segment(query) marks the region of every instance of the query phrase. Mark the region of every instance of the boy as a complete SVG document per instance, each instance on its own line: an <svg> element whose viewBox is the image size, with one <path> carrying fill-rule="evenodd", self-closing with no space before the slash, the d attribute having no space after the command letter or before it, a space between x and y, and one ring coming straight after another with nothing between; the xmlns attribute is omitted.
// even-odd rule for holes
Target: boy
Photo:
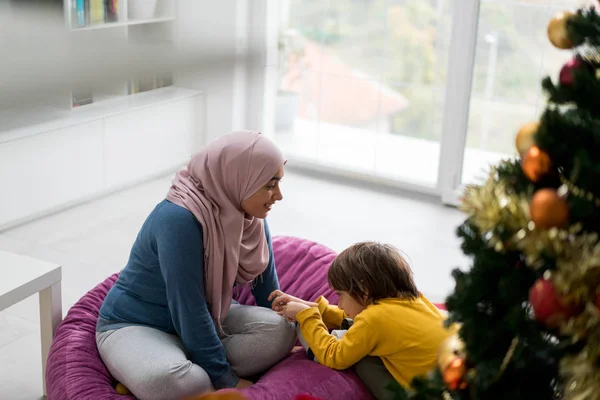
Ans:
<svg viewBox="0 0 600 400"><path fill-rule="evenodd" d="M398 383L407 388L414 377L425 374L435 367L439 345L452 333L444 328L444 318L440 311L424 296L417 290L409 264L393 246L371 242L361 242L346 249L334 260L328 272L328 282L339 296L338 306L331 306L323 296L319 297L315 303L305 301L278 291L273 292L270 298L275 298L273 308L289 319L297 321L301 339L311 350L318 362L333 369L344 370L360 362L356 367L357 373L378 399L390 397L385 389L391 379L395 379ZM360 366L368 362L372 367L379 358L385 369L380 368L378 373L365 374L359 371L370 370ZM346 319L351 319L346 332L334 331L330 334L328 329L340 329Z"/></svg>

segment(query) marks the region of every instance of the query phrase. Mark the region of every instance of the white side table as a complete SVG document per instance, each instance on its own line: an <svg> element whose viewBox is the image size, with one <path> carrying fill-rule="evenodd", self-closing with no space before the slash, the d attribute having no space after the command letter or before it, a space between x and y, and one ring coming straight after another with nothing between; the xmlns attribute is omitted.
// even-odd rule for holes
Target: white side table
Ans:
<svg viewBox="0 0 600 400"><path fill-rule="evenodd" d="M0 251L0 311L5 309L39 292L42 369L43 395L46 396L46 384L45 380L46 366L49 350L57 327L62 320L61 281L62 275L61 266L32 258L3 251Z"/></svg>

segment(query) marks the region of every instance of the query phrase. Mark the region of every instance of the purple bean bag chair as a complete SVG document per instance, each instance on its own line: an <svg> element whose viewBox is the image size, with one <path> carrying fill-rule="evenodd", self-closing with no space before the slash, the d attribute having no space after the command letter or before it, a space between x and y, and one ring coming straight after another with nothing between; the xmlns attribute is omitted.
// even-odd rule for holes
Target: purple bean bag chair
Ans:
<svg viewBox="0 0 600 400"><path fill-rule="evenodd" d="M116 394L114 387L115 383L99 356L95 341L95 327L99 309L108 291L116 281L118 274L114 274L82 297L69 311L63 322L58 327L49 355L46 376L48 400L113 399L134 399L134 397ZM302 351L287 357L264 374L255 385L242 391L251 399L262 400L291 400L299 394L307 394L327 400L352 400L372 399L372 395L352 371L335 371L308 360ZM320 295L324 295L330 302L337 304L338 298L327 284L327 270L335 255L334 251L317 243L293 237L273 237L273 245L276 265L282 290L308 300L315 300ZM243 304L255 304L249 290L243 289L236 300Z"/></svg>

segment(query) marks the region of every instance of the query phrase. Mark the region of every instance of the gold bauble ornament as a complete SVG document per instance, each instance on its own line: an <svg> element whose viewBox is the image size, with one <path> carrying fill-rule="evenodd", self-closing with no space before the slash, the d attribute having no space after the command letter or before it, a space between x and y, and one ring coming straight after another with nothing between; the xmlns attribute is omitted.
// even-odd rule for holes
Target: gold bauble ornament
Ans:
<svg viewBox="0 0 600 400"><path fill-rule="evenodd" d="M574 47L573 41L569 38L566 24L569 18L573 17L575 14L566 10L555 15L550 21L547 28L547 32L548 38L552 44L556 47L560 49L570 49Z"/></svg>
<svg viewBox="0 0 600 400"><path fill-rule="evenodd" d="M517 134L516 139L516 146L517 150L522 157L526 154L529 149L535 145L534 136L537 132L539 128L540 124L539 122L531 122L522 126Z"/></svg>
<svg viewBox="0 0 600 400"><path fill-rule="evenodd" d="M532 220L537 228L548 229L555 227L559 228L563 228L567 226L569 222L569 209L566 201L555 189L540 189L533 195L530 207L530 215Z"/></svg>
<svg viewBox="0 0 600 400"><path fill-rule="evenodd" d="M551 159L548 154L537 146L532 146L527 152L522 162L522 168L525 175L533 182L537 182L549 173L552 165Z"/></svg>

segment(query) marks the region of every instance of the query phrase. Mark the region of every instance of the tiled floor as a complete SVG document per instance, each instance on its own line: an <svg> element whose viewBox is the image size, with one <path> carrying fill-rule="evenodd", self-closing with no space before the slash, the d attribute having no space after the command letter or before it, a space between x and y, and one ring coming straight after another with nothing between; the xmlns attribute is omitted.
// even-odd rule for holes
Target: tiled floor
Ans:
<svg viewBox="0 0 600 400"><path fill-rule="evenodd" d="M269 220L273 235L293 235L313 239L339 251L357 240L375 240L389 242L399 247L410 257L420 289L435 301L441 301L454 288L449 273L454 267L465 266L467 261L461 253L454 231L464 216L457 210L425 202L288 173L283 183L285 199L271 213ZM169 176L28 224L0 234L0 249L37 257L63 265L63 313L87 291L106 277L122 268L127 259L130 247L146 215L164 196L170 184ZM37 295L0 313L0 400L39 399L42 393Z"/></svg>

